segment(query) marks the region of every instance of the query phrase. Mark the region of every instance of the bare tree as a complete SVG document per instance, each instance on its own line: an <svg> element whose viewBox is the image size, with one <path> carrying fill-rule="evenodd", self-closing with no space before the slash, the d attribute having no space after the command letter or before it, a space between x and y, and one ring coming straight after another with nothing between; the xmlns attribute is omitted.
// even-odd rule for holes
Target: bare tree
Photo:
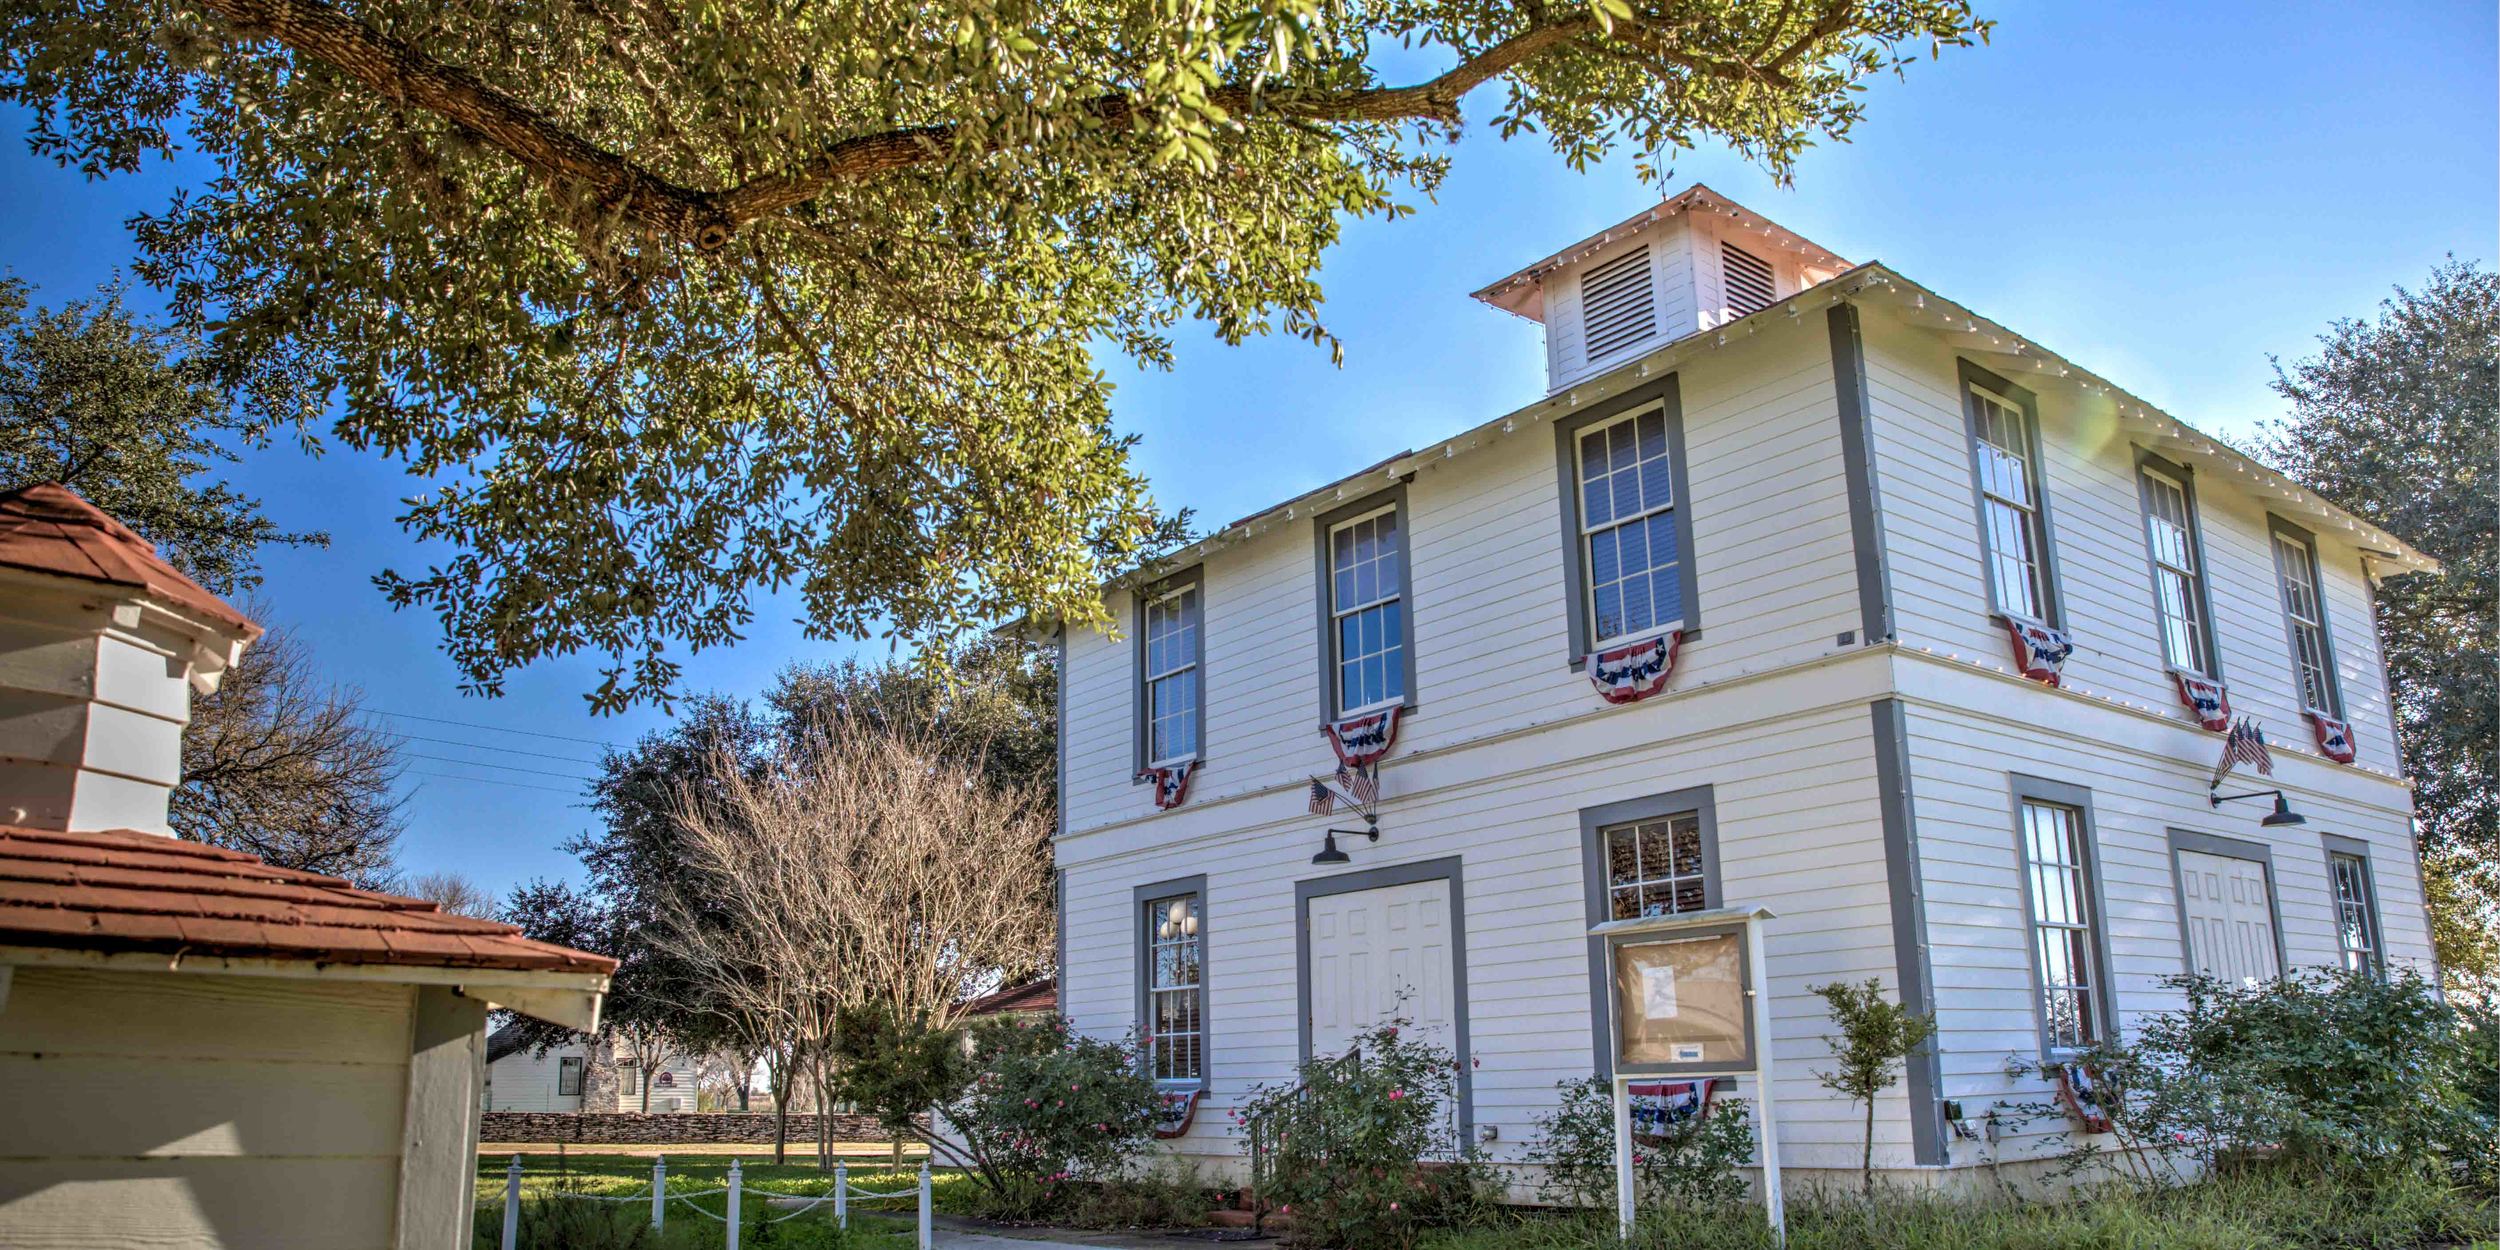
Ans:
<svg viewBox="0 0 2500 1250"><path fill-rule="evenodd" d="M402 822L395 784L401 766L391 737L361 721L361 691L322 679L307 649L286 630L274 627L227 673L216 692L195 699L183 742L183 781L172 797L170 823L185 838L248 852L274 865L336 875L362 885L387 884Z"/></svg>
<svg viewBox="0 0 2500 1250"><path fill-rule="evenodd" d="M450 870L419 874L402 885L400 892L412 897L434 903L446 913L481 919L498 919L501 911L494 896L465 875Z"/></svg>
<svg viewBox="0 0 2500 1250"><path fill-rule="evenodd" d="M836 1022L842 1006L868 1003L945 1028L959 1016L962 1004L995 983L1001 969L1031 967L1046 956L1053 928L1048 905L1030 886L1046 853L1049 809L1031 787L986 784L931 732L837 715L806 728L760 774L724 757L701 801L690 792L681 808L689 857L709 912L681 902L667 910L671 935L720 999L785 1037L817 1090L829 1088ZM829 1166L830 1142L819 1128L819 1163Z"/></svg>

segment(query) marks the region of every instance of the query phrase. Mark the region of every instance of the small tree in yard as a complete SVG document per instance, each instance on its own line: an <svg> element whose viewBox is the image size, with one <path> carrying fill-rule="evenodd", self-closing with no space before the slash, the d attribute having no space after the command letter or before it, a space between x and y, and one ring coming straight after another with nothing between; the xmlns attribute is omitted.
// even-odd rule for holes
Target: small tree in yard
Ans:
<svg viewBox="0 0 2500 1250"><path fill-rule="evenodd" d="M1873 1196L1872 1147L1875 1096L1899 1081L1899 1066L1936 1033L1933 1016L1914 1013L1884 997L1880 980L1871 978L1861 984L1837 982L1813 988L1825 1000L1841 1034L1824 1038L1833 1051L1835 1067L1815 1072L1822 1085L1863 1105L1865 1114L1862 1147L1862 1184L1869 1197Z"/></svg>
<svg viewBox="0 0 2500 1250"><path fill-rule="evenodd" d="M902 1167L904 1142L921 1136L918 1116L959 1096L972 1076L961 1032L931 1026L924 1015L905 1015L885 1005L864 1005L844 1009L838 1016L831 1096L874 1113L893 1143L892 1166Z"/></svg>

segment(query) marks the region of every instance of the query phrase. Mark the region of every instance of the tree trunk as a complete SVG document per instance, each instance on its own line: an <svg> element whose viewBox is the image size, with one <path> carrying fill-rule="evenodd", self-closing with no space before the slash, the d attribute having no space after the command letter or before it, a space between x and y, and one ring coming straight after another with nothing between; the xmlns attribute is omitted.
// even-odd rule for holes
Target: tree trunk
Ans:
<svg viewBox="0 0 2500 1250"><path fill-rule="evenodd" d="M1874 1194L1872 1174L1872 1137L1875 1120L1874 1098L1870 1095L1866 1100L1865 1130L1862 1146L1862 1184L1865 1195L1871 1201Z"/></svg>

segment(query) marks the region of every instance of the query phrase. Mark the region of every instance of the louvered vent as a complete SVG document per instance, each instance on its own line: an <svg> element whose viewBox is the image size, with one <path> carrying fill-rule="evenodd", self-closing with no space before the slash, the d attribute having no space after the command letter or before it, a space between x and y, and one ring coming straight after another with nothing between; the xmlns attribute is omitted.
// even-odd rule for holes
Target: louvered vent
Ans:
<svg viewBox="0 0 2500 1250"><path fill-rule="evenodd" d="M1653 335L1655 329L1653 288L1650 278L1650 257L1646 243L1621 256L1587 271L1581 281L1584 359L1594 362Z"/></svg>
<svg viewBox="0 0 2500 1250"><path fill-rule="evenodd" d="M1722 242L1722 257L1728 307L1734 316L1743 316L1769 306L1777 300L1773 270L1768 262L1730 243Z"/></svg>

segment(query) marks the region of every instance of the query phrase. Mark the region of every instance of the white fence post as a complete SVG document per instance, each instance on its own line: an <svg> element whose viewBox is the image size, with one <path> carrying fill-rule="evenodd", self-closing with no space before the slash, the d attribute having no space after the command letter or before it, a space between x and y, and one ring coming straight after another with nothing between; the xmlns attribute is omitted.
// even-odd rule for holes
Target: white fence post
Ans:
<svg viewBox="0 0 2500 1250"><path fill-rule="evenodd" d="M728 1171L726 1217L726 1250L738 1250L740 1242L741 1222L740 1206L742 1179L741 1164L734 1158Z"/></svg>
<svg viewBox="0 0 2500 1250"><path fill-rule="evenodd" d="M836 1187L834 1197L834 1209L838 1227L847 1229L847 1206L849 1183L847 1179L847 1163L837 1161L835 1169Z"/></svg>
<svg viewBox="0 0 2500 1250"><path fill-rule="evenodd" d="M521 1156L515 1153L507 1169L501 1233L501 1250L517 1250L518 1240L520 1192L522 1169Z"/></svg>
<svg viewBox="0 0 2500 1250"><path fill-rule="evenodd" d="M666 1195L665 1157L655 1156L652 1176L651 1227L656 1231L662 1230L664 1226Z"/></svg>
<svg viewBox="0 0 2500 1250"><path fill-rule="evenodd" d="M932 1250L933 1243L931 1182L929 1164L924 1160L920 1167L918 1177L918 1250Z"/></svg>

